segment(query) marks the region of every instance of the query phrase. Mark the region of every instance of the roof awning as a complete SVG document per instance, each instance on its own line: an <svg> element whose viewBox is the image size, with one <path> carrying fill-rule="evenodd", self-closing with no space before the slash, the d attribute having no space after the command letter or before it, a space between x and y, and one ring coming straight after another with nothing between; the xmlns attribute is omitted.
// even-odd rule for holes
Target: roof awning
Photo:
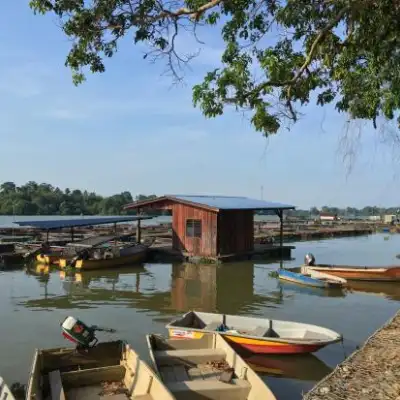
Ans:
<svg viewBox="0 0 400 400"><path fill-rule="evenodd" d="M73 219L42 220L18 221L13 222L20 226L36 228L46 230L66 228L79 227L99 225L104 225L109 224L134 222L139 220L152 219L152 216L144 216L139 216L110 217L89 217Z"/></svg>

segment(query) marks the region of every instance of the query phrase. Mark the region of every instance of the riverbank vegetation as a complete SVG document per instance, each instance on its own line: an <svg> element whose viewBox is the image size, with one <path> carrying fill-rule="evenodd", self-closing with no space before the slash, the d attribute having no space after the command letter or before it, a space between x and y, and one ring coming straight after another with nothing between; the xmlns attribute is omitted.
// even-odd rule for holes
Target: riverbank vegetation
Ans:
<svg viewBox="0 0 400 400"><path fill-rule="evenodd" d="M111 215L128 214L121 208L125 205L136 200L144 200L156 197L155 195L139 195L134 198L128 190L121 193L106 197L86 190L72 189L68 189L63 190L48 183L38 183L30 181L20 187L12 182L5 182L0 185L0 215L82 215Z"/></svg>
<svg viewBox="0 0 400 400"><path fill-rule="evenodd" d="M20 187L12 182L5 182L0 185L0 215L110 215L133 214L133 211L123 211L123 206L134 201L140 201L155 198L155 194L146 195L140 194L134 197L128 190L111 196L102 196L94 192L89 192L83 189L62 189L47 183L39 183L30 181ZM397 214L400 207L385 208L373 206L369 206L359 209L352 207L343 208L323 206L319 209L315 207L305 210L300 209L288 211L288 215L306 219L318 216L320 212L329 213L340 216L359 217L366 217L374 215Z"/></svg>

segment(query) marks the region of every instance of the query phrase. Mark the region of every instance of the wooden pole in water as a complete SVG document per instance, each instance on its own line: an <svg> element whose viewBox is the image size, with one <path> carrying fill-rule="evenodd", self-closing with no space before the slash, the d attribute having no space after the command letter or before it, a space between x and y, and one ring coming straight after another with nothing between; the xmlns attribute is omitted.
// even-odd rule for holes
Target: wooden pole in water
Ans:
<svg viewBox="0 0 400 400"><path fill-rule="evenodd" d="M136 233L136 240L137 244L140 244L141 240L141 223L140 216L141 212L139 208L137 214L137 216L140 218L137 220Z"/></svg>
<svg viewBox="0 0 400 400"><path fill-rule="evenodd" d="M279 210L278 215L280 219L280 253L281 257L280 268L283 268L283 210Z"/></svg>
<svg viewBox="0 0 400 400"><path fill-rule="evenodd" d="M71 241L74 242L74 229L75 228L71 227Z"/></svg>

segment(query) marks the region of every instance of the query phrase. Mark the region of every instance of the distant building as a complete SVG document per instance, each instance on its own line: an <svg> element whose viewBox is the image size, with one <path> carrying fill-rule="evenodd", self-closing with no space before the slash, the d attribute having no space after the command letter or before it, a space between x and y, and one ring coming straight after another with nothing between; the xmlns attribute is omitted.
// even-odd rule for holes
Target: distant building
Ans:
<svg viewBox="0 0 400 400"><path fill-rule="evenodd" d="M159 209L172 211L172 229L173 233L172 244L174 249L191 256L216 257L252 252L254 248L254 212L259 210L275 212L281 222L283 219L283 210L293 210L295 206L242 197L224 196L214 196L166 195L155 199L138 202L126 205L124 209L134 209L138 210Z"/></svg>
<svg viewBox="0 0 400 400"><path fill-rule="evenodd" d="M393 223L397 222L397 216L395 215L384 215L384 217L383 222L387 224Z"/></svg>
<svg viewBox="0 0 400 400"><path fill-rule="evenodd" d="M376 222L379 221L381 221L381 216L379 215L371 215L373 216L369 216L368 219L368 220Z"/></svg>
<svg viewBox="0 0 400 400"><path fill-rule="evenodd" d="M328 221L338 221L339 219L337 215L338 214L327 213L321 212L319 215L319 219L321 222Z"/></svg>

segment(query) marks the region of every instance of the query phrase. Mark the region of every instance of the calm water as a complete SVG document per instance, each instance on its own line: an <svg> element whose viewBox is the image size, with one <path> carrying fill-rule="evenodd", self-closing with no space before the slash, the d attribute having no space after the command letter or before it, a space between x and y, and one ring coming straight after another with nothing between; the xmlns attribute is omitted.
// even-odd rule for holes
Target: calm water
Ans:
<svg viewBox="0 0 400 400"><path fill-rule="evenodd" d="M267 382L278 398L295 399L310 388L397 311L400 304L400 285L388 284L362 284L350 293L328 293L321 290L281 283L276 279L269 277L269 271L276 269L277 264L268 264L258 261L253 262L197 267L191 265L147 264L141 267L124 268L110 272L95 272L66 276L57 271L52 272L44 267L37 267L33 274L21 271L0 272L0 306L2 321L0 325L0 374L10 384L17 381L26 383L33 354L35 348L67 345L61 334L59 323L68 315L74 315L87 323L117 328L117 334L98 334L102 340L121 338L128 340L144 359L148 360L144 334L151 332L167 333L164 326L172 318L191 309L246 315L264 316L322 325L343 333L345 339L343 344L332 345L309 357L266 357L254 356L248 360ZM287 263L294 265L301 263L306 252L312 251L319 262L376 265L396 264L395 254L400 253L400 235L392 235L389 240L384 240L384 234L358 238L296 243L295 260Z"/></svg>

